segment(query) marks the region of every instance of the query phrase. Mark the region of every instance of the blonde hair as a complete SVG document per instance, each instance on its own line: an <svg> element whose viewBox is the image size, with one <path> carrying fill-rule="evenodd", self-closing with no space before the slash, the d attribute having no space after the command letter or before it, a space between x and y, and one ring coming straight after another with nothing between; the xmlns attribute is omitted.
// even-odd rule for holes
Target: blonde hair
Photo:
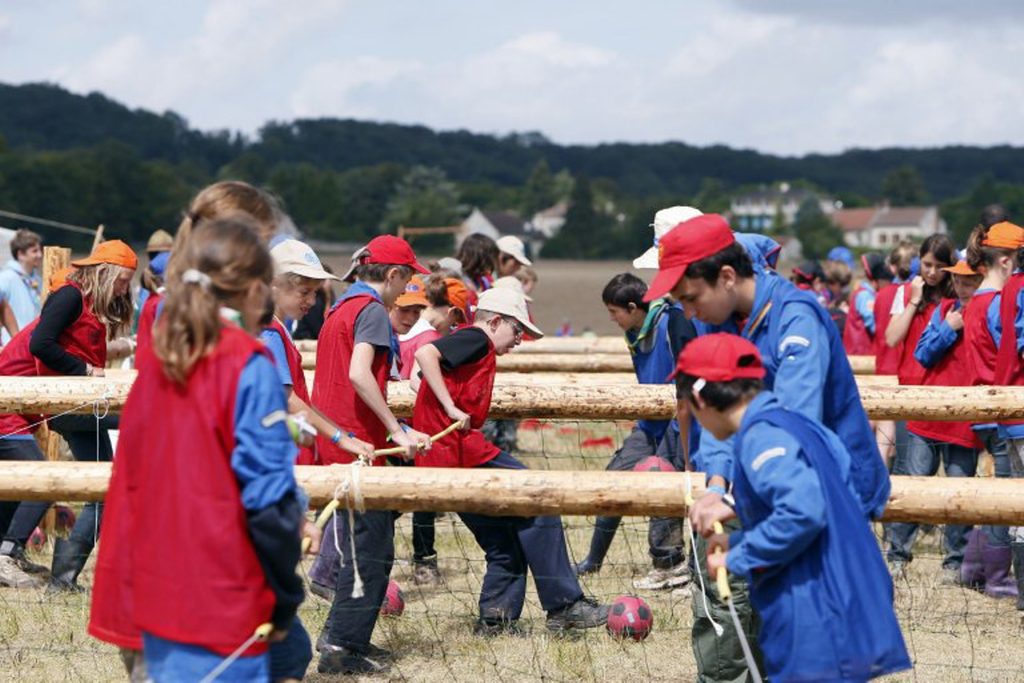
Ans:
<svg viewBox="0 0 1024 683"><path fill-rule="evenodd" d="M128 333L134 309L130 287L124 295L114 295L114 286L117 279L121 274L133 272L129 269L115 264L102 263L96 265L80 266L67 275L67 279L79 285L83 298L87 302L96 318L106 326L108 341Z"/></svg>
<svg viewBox="0 0 1024 683"><path fill-rule="evenodd" d="M261 242L265 244L278 232L283 224L289 221L278 200L267 191L241 181L222 181L207 186L193 198L177 231L166 273L166 280L181 271L178 256L200 222L213 220L241 213L250 216L253 222L252 226Z"/></svg>
<svg viewBox="0 0 1024 683"><path fill-rule="evenodd" d="M273 277L273 264L267 248L258 235L258 225L248 214L238 214L210 221L202 220L192 228L190 237L177 254L179 269L167 279L164 309L158 323L160 332L154 335L154 350L167 376L176 382L183 383L192 367L215 346L219 339L222 323L220 313L221 306L244 294L254 281L271 282Z"/></svg>

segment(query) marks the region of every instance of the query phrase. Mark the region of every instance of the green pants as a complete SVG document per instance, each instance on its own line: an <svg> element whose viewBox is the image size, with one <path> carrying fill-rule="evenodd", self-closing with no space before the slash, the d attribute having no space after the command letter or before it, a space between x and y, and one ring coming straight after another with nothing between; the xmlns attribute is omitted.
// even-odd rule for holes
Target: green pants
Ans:
<svg viewBox="0 0 1024 683"><path fill-rule="evenodd" d="M706 563L707 545L704 538L696 536L697 570L703 578L704 593L711 616L723 629L722 636L717 635L706 610L700 580L695 577L691 584L694 621L692 632L692 645L697 664L699 683L745 683L752 680L727 604L720 599L715 579L708 576ZM748 587L745 579L729 575L729 584L734 604L751 650L764 679L762 657L757 642L757 635L761 626L760 620L750 604ZM735 521L725 525L727 533L739 527Z"/></svg>

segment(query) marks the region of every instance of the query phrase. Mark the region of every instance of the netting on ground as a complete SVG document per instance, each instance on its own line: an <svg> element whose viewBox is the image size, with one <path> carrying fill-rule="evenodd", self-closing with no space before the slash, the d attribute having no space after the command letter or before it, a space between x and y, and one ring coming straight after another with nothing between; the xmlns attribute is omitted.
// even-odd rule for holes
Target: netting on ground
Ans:
<svg viewBox="0 0 1024 683"><path fill-rule="evenodd" d="M605 603L622 594L640 595L654 610L654 632L643 642L613 640L601 627L567 637L549 633L532 581L528 582L526 605L521 622L527 632L523 636L477 637L472 632L485 565L483 554L457 514L443 514L436 519L436 548L442 581L435 585L417 585L412 557L412 515L403 515L396 523L394 579L404 591L405 609L401 616L380 618L373 642L397 654L388 680L433 681L600 681L621 679L664 681L694 680L697 670L689 639L695 605L689 587L673 590L638 590L633 583L650 572L647 519L624 518L600 572L582 578L583 591ZM914 559L895 581L896 609L915 668L892 679L922 681L1024 681L1021 617L1012 600L994 600L975 590L942 582L941 528L921 528L914 547ZM0 590L0 679L16 681L105 681L126 679L117 650L86 636L89 594L45 595L41 589ZM631 423L603 423L524 421L519 424L517 457L533 469L603 469L631 428ZM586 554L594 527L593 517L564 517L563 522L571 558L578 562ZM314 641L328 614L329 603L310 594L299 613ZM87 588L92 585L93 556L78 582ZM31 558L47 565L52 546L46 546ZM316 656L307 680L333 680L316 673ZM308 573L312 561L306 560L302 571ZM168 553L188 550L167 548ZM882 527L876 529L882 544Z"/></svg>

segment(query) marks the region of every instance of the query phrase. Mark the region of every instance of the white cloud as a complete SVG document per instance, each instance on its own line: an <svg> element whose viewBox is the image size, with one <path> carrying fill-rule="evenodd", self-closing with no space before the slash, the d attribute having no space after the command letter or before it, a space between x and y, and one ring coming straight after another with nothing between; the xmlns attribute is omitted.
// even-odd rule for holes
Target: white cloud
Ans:
<svg viewBox="0 0 1024 683"><path fill-rule="evenodd" d="M289 99L292 115L298 117L332 116L358 118L370 118L383 115L375 101L379 94L402 77L415 75L423 66L415 60L389 60L371 56L363 56L350 59L325 61L314 65L304 73Z"/></svg>

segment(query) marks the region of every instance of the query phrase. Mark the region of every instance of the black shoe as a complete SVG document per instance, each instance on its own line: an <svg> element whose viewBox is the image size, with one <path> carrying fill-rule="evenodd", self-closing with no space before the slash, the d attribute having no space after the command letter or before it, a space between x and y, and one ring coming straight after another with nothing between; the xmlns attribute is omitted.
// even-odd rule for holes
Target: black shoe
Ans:
<svg viewBox="0 0 1024 683"><path fill-rule="evenodd" d="M394 659L394 655L392 651L382 648L370 643L364 650L365 654L375 659L380 659L390 661ZM323 627L320 632L315 645L316 651L322 653L339 647L327 643L327 628Z"/></svg>
<svg viewBox="0 0 1024 683"><path fill-rule="evenodd" d="M49 573L49 569L43 565L32 562L28 559L24 546L16 543L6 554L13 559L20 568L27 573L32 574L45 574Z"/></svg>
<svg viewBox="0 0 1024 683"><path fill-rule="evenodd" d="M51 577L45 593L50 594L65 592L73 592L82 593L86 590L77 584L76 580L86 563L93 547L93 543L85 543L70 539L57 539L54 549Z"/></svg>
<svg viewBox="0 0 1024 683"><path fill-rule="evenodd" d="M328 587L315 581L310 581L310 592L314 595L328 602L333 604L335 594L335 590Z"/></svg>
<svg viewBox="0 0 1024 683"><path fill-rule="evenodd" d="M593 628L605 625L607 621L609 609L609 605L602 605L592 598L581 598L575 602L563 608L548 612L547 621L547 629L554 632L563 632L568 630Z"/></svg>
<svg viewBox="0 0 1024 683"><path fill-rule="evenodd" d="M328 674L357 675L369 675L386 673L390 667L390 663L382 658L373 656L369 650L362 652L339 646L325 644L318 663L318 672Z"/></svg>
<svg viewBox="0 0 1024 683"><path fill-rule="evenodd" d="M589 556L575 566L574 571L577 576L582 576L597 573L601 570L601 563L591 561Z"/></svg>
<svg viewBox="0 0 1024 683"><path fill-rule="evenodd" d="M483 637L497 637L502 636L525 637L529 634L519 625L518 621L494 620L478 618L473 627L473 635Z"/></svg>

